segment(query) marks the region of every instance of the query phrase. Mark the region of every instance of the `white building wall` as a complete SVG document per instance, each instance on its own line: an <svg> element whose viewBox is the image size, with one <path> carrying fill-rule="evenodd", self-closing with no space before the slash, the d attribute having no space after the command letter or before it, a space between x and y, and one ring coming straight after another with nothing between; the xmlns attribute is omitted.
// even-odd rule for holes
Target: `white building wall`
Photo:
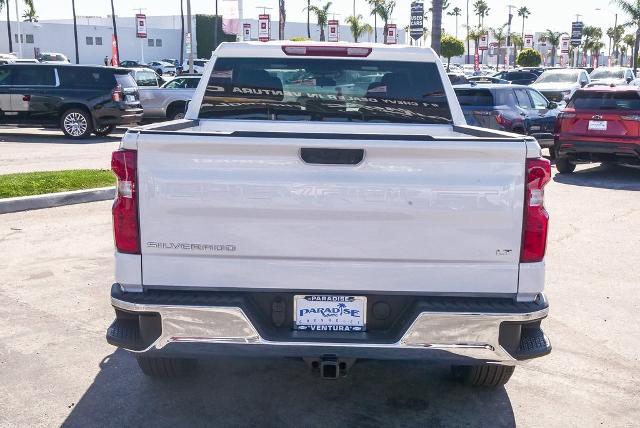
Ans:
<svg viewBox="0 0 640 428"><path fill-rule="evenodd" d="M154 40L153 47L149 46L149 39L137 39L133 19L119 18L117 23L118 27L119 48L121 60L142 60L143 53L145 62L167 58L179 58L181 46L180 16L175 22L167 17L164 23L168 28L152 26L150 20L148 26L148 38ZM20 22L20 30L23 36L22 51L22 58L34 58L35 48L39 48L40 52L59 52L67 56L71 61L75 63L75 51L72 21L62 20L53 22L44 21L37 23ZM106 18L89 20L78 18L78 43L80 64L103 64L105 55L111 58L111 49L112 31L111 20ZM0 52L5 53L9 52L6 21L0 21ZM13 36L13 51L18 54L20 45L16 42L17 24L15 21L10 23ZM96 37L102 38L102 45L96 45ZM197 47L194 34L193 41L194 53ZM156 42L160 38L162 46L157 48ZM91 38L93 45L87 44L87 37ZM195 22L193 28L195 34Z"/></svg>

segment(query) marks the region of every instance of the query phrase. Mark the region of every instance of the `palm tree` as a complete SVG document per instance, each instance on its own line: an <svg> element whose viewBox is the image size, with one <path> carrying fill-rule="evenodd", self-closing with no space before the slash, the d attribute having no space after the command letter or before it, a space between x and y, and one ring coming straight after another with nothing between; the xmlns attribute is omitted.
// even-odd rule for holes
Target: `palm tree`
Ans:
<svg viewBox="0 0 640 428"><path fill-rule="evenodd" d="M311 0L307 0L307 9L306 7L307 13L307 32L308 34L307 36L310 40L311 38L310 23L311 3L310 5Z"/></svg>
<svg viewBox="0 0 640 428"><path fill-rule="evenodd" d="M32 0L29 0L24 2L27 6L27 10L23 13L22 18L23 18L25 22L38 22L39 17L38 16L34 7L33 2Z"/></svg>
<svg viewBox="0 0 640 428"><path fill-rule="evenodd" d="M396 0L383 0L378 2L377 13L384 22L384 42L387 43L387 38L388 22L391 18L391 16L396 5ZM439 1L441 0L434 0Z"/></svg>
<svg viewBox="0 0 640 428"><path fill-rule="evenodd" d="M469 8L470 0L466 0L466 29L467 35L466 33L467 47L467 55L465 59L468 60L468 59L470 55L470 45L469 30L470 26L469 19ZM465 63L467 62L466 60Z"/></svg>
<svg viewBox="0 0 640 428"><path fill-rule="evenodd" d="M442 3L442 10L443 12L447 10L451 5L450 6L449 0L443 0ZM428 12L432 13L433 11L433 6L428 9Z"/></svg>
<svg viewBox="0 0 640 428"><path fill-rule="evenodd" d="M349 16L346 21L350 26L350 30L354 38L354 40L357 44L359 38L365 33L371 33L374 29L367 23L362 22L363 16L360 14L356 16Z"/></svg>
<svg viewBox="0 0 640 428"><path fill-rule="evenodd" d="M447 12L447 15L451 16L455 16L455 20L456 24L455 23L456 28L455 35L457 39L458 37L458 17L462 15L462 9L458 7L454 7L451 12ZM444 6L443 9L444 11Z"/></svg>
<svg viewBox="0 0 640 428"><path fill-rule="evenodd" d="M631 34L628 34L623 37L623 44L629 48L631 57L633 57L635 53L634 47L635 43L635 35ZM626 53L626 48L625 50L625 55Z"/></svg>
<svg viewBox="0 0 640 428"><path fill-rule="evenodd" d="M503 43L505 43L507 37L506 32L507 24L504 24L500 27L494 28L490 30L493 34L494 38L497 43L497 51L496 70L500 69L499 68L500 62L500 51Z"/></svg>
<svg viewBox="0 0 640 428"><path fill-rule="evenodd" d="M332 2L327 2L325 5L320 7L312 5L313 6L309 6L311 12L315 14L317 19L317 24L320 28L320 41L325 41L325 27L327 23L328 19L328 11L332 4Z"/></svg>
<svg viewBox="0 0 640 428"><path fill-rule="evenodd" d="M595 56L596 62L596 66L599 66L599 61L600 53L602 49L605 45L602 41L598 40L591 43L591 46L590 46L592 58L594 58Z"/></svg>
<svg viewBox="0 0 640 428"><path fill-rule="evenodd" d="M432 43L432 48L436 53L439 56L441 52L442 20L443 4L443 0L433 0L432 3Z"/></svg>
<svg viewBox="0 0 640 428"><path fill-rule="evenodd" d="M370 13L374 18L374 42L377 43L377 17L379 13L380 8L384 0L367 0L371 8L371 13Z"/></svg>
<svg viewBox="0 0 640 428"><path fill-rule="evenodd" d="M568 34L565 32L555 32L547 28L546 32L545 37L548 42L551 43L551 65L555 67L555 62L557 47L559 45L562 36Z"/></svg>
<svg viewBox="0 0 640 428"><path fill-rule="evenodd" d="M529 17L531 13L529 9L525 6L521 7L517 10L517 15L522 18L522 31L521 36L523 40L524 38L524 34L525 20Z"/></svg>
<svg viewBox="0 0 640 428"><path fill-rule="evenodd" d="M285 0L279 0L279 40L284 40L285 37L284 32L285 34L286 14Z"/></svg>
<svg viewBox="0 0 640 428"><path fill-rule="evenodd" d="M584 58L586 57L588 52L591 48L592 42L599 40L602 36L602 30L600 27L590 26L585 26L583 29L583 46L582 44Z"/></svg>
<svg viewBox="0 0 640 428"><path fill-rule="evenodd" d="M623 35L624 35L624 26L620 25L616 25L618 26L607 28L606 34L609 38L609 55L613 54L616 58L616 62L619 51L619 45Z"/></svg>
<svg viewBox="0 0 640 428"><path fill-rule="evenodd" d="M475 50L477 53L479 44L480 39L486 32L485 28L479 27L467 27L467 34L468 34L467 38L468 46L470 41L474 41L475 45ZM475 58L475 54L474 52L474 56Z"/></svg>
<svg viewBox="0 0 640 428"><path fill-rule="evenodd" d="M516 33L512 33L511 36L511 40L513 44L514 48L514 62L517 57L518 52L518 48L520 48L520 50L524 49L524 40L521 36L521 35Z"/></svg>
<svg viewBox="0 0 640 428"><path fill-rule="evenodd" d="M635 72L637 65L637 54L640 42L640 0L611 0L611 3L616 4L622 11L628 15L631 20L624 24L625 27L631 27L635 29L635 35L633 55L633 69Z"/></svg>
<svg viewBox="0 0 640 428"><path fill-rule="evenodd" d="M476 0L473 4L474 10L476 15L478 15L478 26L483 28L484 24L484 19L489 13L490 9L487 4L485 0Z"/></svg>

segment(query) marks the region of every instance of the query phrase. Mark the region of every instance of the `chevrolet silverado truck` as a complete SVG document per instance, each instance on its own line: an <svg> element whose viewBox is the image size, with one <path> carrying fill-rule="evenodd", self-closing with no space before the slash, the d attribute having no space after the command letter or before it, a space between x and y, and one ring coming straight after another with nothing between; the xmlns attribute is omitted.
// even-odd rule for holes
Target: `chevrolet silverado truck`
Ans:
<svg viewBox="0 0 640 428"><path fill-rule="evenodd" d="M163 377L179 375L193 370L198 359L220 356L301 357L325 379L343 377L357 359L438 361L452 366L452 375L472 385L498 386L507 382L518 362L549 354L551 346L540 325L549 312L543 289L548 216L543 203L544 187L550 178L550 167L535 138L468 126L443 66L430 48L342 43L222 43L209 62L184 119L128 130L111 161L118 182L113 211L116 270L110 298L116 317L107 332L108 343L132 352L145 375Z"/></svg>

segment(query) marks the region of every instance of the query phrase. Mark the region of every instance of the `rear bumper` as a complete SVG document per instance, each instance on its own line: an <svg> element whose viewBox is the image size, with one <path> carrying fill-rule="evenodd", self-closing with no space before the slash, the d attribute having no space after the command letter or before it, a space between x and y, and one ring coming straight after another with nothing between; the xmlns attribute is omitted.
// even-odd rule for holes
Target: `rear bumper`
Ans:
<svg viewBox="0 0 640 428"><path fill-rule="evenodd" d="M127 108L115 108L103 109L96 115L95 120L97 126L114 125L136 124L142 122L143 118L143 109L140 107L131 107Z"/></svg>
<svg viewBox="0 0 640 428"><path fill-rule="evenodd" d="M514 365L517 361L543 356L550 352L551 346L540 327L540 321L548 315L548 305L544 295L540 294L536 302L519 303L508 299L474 298L451 298L416 296L411 298L411 313L395 335L378 334L374 331L353 333L295 331L285 325L283 334L272 329L264 321L252 306L250 293L235 293L166 291L149 291L142 293L124 293L117 284L112 287L111 302L116 311L116 319L107 332L107 341L113 345L138 353L196 357L211 355L305 357L313 358L328 354L336 355L342 358L411 359L436 360L469 364L494 363Z"/></svg>
<svg viewBox="0 0 640 428"><path fill-rule="evenodd" d="M555 147L557 156L568 158L572 161L577 163L584 162L595 162L610 161L623 162L633 164L640 164L640 144L633 143L613 142L594 142L572 141L555 141Z"/></svg>

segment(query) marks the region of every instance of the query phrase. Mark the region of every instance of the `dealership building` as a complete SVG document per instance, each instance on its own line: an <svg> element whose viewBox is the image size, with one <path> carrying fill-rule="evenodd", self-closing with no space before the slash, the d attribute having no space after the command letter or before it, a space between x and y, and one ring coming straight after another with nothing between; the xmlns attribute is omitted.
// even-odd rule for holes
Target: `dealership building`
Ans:
<svg viewBox="0 0 640 428"><path fill-rule="evenodd" d="M137 38L136 17L117 17L116 22L118 36L120 60L135 60L146 62L168 58L180 59L180 51L183 47L180 15L173 16L147 16L147 39ZM38 52L53 52L65 54L71 61L75 63L74 31L72 18L59 20L42 20L36 23L20 22L19 27L16 21L11 22L13 52L24 58L34 58ZM111 59L112 52L111 45L113 28L111 16L102 17L92 16L77 16L77 26L79 59L81 64L102 64L106 55ZM214 15L193 15L192 20L192 48L195 56L209 58L214 44ZM307 36L307 23L287 22L285 29L285 39ZM7 21L0 21L0 53L9 53L9 44L7 38ZM353 41L348 25L339 25L340 40ZM251 25L251 40L257 40L258 20L246 19L242 23ZM221 19L219 25L218 42L235 40L236 36L223 33ZM271 38L278 39L278 21L271 21ZM312 23L310 27L312 40L319 40L319 27ZM405 39L404 30L398 28L398 43L403 43ZM363 36L360 41L374 41L374 34ZM377 28L378 41L383 42L383 29ZM185 33L188 26L185 19Z"/></svg>

